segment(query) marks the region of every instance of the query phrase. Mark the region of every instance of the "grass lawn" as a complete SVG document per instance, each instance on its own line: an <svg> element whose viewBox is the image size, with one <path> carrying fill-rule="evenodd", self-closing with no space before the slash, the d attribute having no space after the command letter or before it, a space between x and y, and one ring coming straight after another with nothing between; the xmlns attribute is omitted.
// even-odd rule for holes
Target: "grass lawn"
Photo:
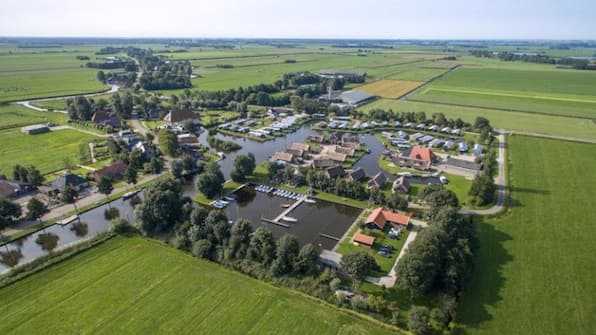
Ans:
<svg viewBox="0 0 596 335"><path fill-rule="evenodd" d="M507 214L495 219L488 219L479 225L480 247L472 280L467 286L458 313L458 323L470 334L596 334L596 266L593 259L596 248L596 227L593 219L596 213L593 203L596 196L596 180L593 167L596 163L596 145L514 136L509 139L509 171L511 187L511 208Z"/></svg>
<svg viewBox="0 0 596 335"><path fill-rule="evenodd" d="M52 110L65 110L66 108L66 100L52 100L48 101L40 101L32 103L32 105L39 107L48 109Z"/></svg>
<svg viewBox="0 0 596 335"><path fill-rule="evenodd" d="M362 233L375 237L375 242L372 248L355 245L351 240L353 237L360 229L356 224L350 231L348 235L337 248L335 251L343 255L347 255L356 252L363 251L374 257L381 270L370 274L373 276L380 277L388 274L395 263L397 257L406 240L409 233L409 230L402 231L398 239L390 239L387 235L390 229L389 224L384 231L373 229L367 229ZM378 250L388 243L394 247L390 258L383 257L377 254ZM367 212L365 215L371 214Z"/></svg>
<svg viewBox="0 0 596 335"><path fill-rule="evenodd" d="M217 197L213 199L211 199L207 197L203 194L201 192L197 191L197 192L192 198L194 201L200 204L204 205L208 205L214 200L220 197ZM241 183L238 183L230 180L224 184L223 191L224 196L225 194L230 192L242 185Z"/></svg>
<svg viewBox="0 0 596 335"><path fill-rule="evenodd" d="M54 131L47 133L35 135L26 135L21 133L19 129L9 129L0 131L0 173L11 175L12 167L16 164L26 165L33 164L44 174L61 169L63 168L63 157L71 157L74 162L78 162L79 143L87 143L97 137L70 129Z"/></svg>
<svg viewBox="0 0 596 335"><path fill-rule="evenodd" d="M363 91L370 94L379 96L385 98L398 98L407 93L413 90L423 84L425 82L415 81L393 80L380 80L374 82L363 85L356 88L358 90Z"/></svg>
<svg viewBox="0 0 596 335"><path fill-rule="evenodd" d="M360 107L360 110L366 111L377 108L402 112L402 111L415 112L424 111L428 115L438 112L442 113L448 118L455 118L459 117L468 122L474 123L476 117L481 116L488 118L493 126L498 129L502 128L516 131L520 131L540 133L548 135L573 137L587 139L592 139L596 138L596 124L592 120L559 116L520 112L512 112L490 109L456 106L439 104L397 100L384 99L380 99Z"/></svg>
<svg viewBox="0 0 596 335"><path fill-rule="evenodd" d="M115 238L0 290L0 332L4 334L68 333L143 334L151 333L250 334L387 334L390 330L375 323L361 319L352 314L286 289L277 288L223 268L215 264L196 259L182 252L142 238Z"/></svg>
<svg viewBox="0 0 596 335"><path fill-rule="evenodd" d="M596 74L589 71L553 70L546 71L480 68L462 68L448 74L429 85L429 87L419 92L412 100L416 100L442 103L523 111L575 117L592 118L596 117Z"/></svg>
<svg viewBox="0 0 596 335"><path fill-rule="evenodd" d="M48 72L40 71L36 71L5 75L7 74L0 75L0 102L13 101L36 98L70 95L102 91L108 89L108 87L95 79L97 71L85 69L73 69L75 70L53 71Z"/></svg>
<svg viewBox="0 0 596 335"><path fill-rule="evenodd" d="M67 120L67 115L62 113L46 112L40 112L18 105L8 104L10 105L0 105L0 129L14 128L32 124L45 123L50 122L64 124Z"/></svg>

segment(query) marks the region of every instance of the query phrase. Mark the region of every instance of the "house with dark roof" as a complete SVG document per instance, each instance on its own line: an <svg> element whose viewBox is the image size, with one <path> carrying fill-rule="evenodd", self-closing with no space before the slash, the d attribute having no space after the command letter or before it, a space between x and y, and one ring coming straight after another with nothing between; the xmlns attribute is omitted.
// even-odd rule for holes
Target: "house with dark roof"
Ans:
<svg viewBox="0 0 596 335"><path fill-rule="evenodd" d="M337 165L327 168L325 171L325 176L326 174L327 178L334 179L342 176L342 175L344 171L343 167L341 165Z"/></svg>
<svg viewBox="0 0 596 335"><path fill-rule="evenodd" d="M384 186L387 181L387 177L385 176L383 172L378 172L377 174L368 181L367 186L368 189L380 189Z"/></svg>
<svg viewBox="0 0 596 335"><path fill-rule="evenodd" d="M280 161L286 163L293 163L295 159L295 157L293 154L286 152L277 152L272 156L271 160L274 161Z"/></svg>
<svg viewBox="0 0 596 335"><path fill-rule="evenodd" d="M93 180L98 181L103 177L108 177L114 180L118 180L123 178L125 171L127 167L126 163L123 161L119 161L104 167L89 174Z"/></svg>
<svg viewBox="0 0 596 335"><path fill-rule="evenodd" d="M410 186L410 184L407 177L405 176L401 176L394 181L392 188L392 193L398 193L409 194Z"/></svg>
<svg viewBox="0 0 596 335"><path fill-rule="evenodd" d="M78 192L85 188L89 186L88 180L78 175L70 173L66 173L65 175L60 176L45 186L39 187L43 192L49 194L55 194L62 193L68 186Z"/></svg>
<svg viewBox="0 0 596 335"><path fill-rule="evenodd" d="M359 168L354 169L348 173L347 177L345 178L351 181L359 181L366 177L366 174L363 168L361 167L357 167Z"/></svg>
<svg viewBox="0 0 596 335"><path fill-rule="evenodd" d="M395 212L389 211L382 207L378 207L372 211L365 221L365 223L369 228L374 229L384 230L388 223L395 228L399 227L402 228L406 228L409 223L410 217L406 215Z"/></svg>
<svg viewBox="0 0 596 335"><path fill-rule="evenodd" d="M405 150L401 155L393 157L393 164L403 167L404 166L420 170L426 170L430 169L432 163L435 159L435 157L431 150L431 149L419 146L414 146L408 150Z"/></svg>
<svg viewBox="0 0 596 335"><path fill-rule="evenodd" d="M311 165L312 168L326 168L335 165L335 162L329 158L327 157L320 157L312 160Z"/></svg>
<svg viewBox="0 0 596 335"><path fill-rule="evenodd" d="M195 113L189 110L173 110L168 113L168 115L167 113L163 119L167 124L171 126L178 123L188 120L191 120L193 123L198 124L199 122L199 116Z"/></svg>
<svg viewBox="0 0 596 335"><path fill-rule="evenodd" d="M358 106L369 101L374 99L376 97L375 96L362 91L356 90L349 90L351 91L346 91L341 93L340 97L343 102L352 106Z"/></svg>
<svg viewBox="0 0 596 335"><path fill-rule="evenodd" d="M32 190L33 186L30 184L19 181L11 181L3 179L0 179L0 195L5 197L14 198L22 195Z"/></svg>
<svg viewBox="0 0 596 335"><path fill-rule="evenodd" d="M116 115L112 115L105 111L96 111L92 116L91 121L95 124L97 124L107 126L111 126L115 128L119 128L121 125L121 121Z"/></svg>

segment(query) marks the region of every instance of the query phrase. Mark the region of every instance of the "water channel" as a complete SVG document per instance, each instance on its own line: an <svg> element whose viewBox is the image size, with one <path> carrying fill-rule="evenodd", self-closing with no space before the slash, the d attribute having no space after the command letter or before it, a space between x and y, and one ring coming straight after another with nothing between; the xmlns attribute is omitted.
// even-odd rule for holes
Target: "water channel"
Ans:
<svg viewBox="0 0 596 335"><path fill-rule="evenodd" d="M261 217L273 218L282 212L281 204L288 203L287 199L258 192L251 188L244 188L239 195L240 201L231 204L224 210L231 220L239 218L249 219L255 228L263 224L272 231L276 238L286 233L294 234L301 243L312 243L322 248L332 248L336 241L320 234L340 238L361 211L349 206L323 201L312 204L303 203L290 213L291 217L296 217L299 221L288 228L262 222ZM81 214L80 221L86 223L86 231L74 231L73 223L63 226L56 224L0 247L0 251L19 250L22 256L19 260L19 265L48 254L36 241L40 234L51 233L59 236L55 250L81 242L110 229L109 221L104 218L104 211L109 206L118 208L121 217L134 223L134 209L129 200L119 199ZM294 132L263 143L221 134L215 137L242 145L242 149L228 154L219 163L226 178L228 178L236 155L250 152L254 154L258 165L278 151L282 151L291 143L304 141L308 136L319 132L310 129L310 125L304 125ZM372 151L364 156L354 165L364 169L369 177L380 171L377 162L385 147L372 135L361 135L362 142ZM197 191L191 181L183 186L184 196L191 196ZM206 131L199 136L200 144L208 145ZM10 268L0 262L0 274L5 272Z"/></svg>

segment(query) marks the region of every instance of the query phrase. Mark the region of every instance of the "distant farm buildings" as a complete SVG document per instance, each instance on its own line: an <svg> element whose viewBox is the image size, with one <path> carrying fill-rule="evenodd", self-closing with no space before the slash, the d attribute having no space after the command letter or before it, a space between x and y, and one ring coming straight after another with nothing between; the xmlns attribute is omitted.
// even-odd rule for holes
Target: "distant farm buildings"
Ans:
<svg viewBox="0 0 596 335"><path fill-rule="evenodd" d="M34 125L26 126L21 128L21 132L25 134L32 135L45 133L50 131L50 129L47 125L41 124L37 124L39 125Z"/></svg>

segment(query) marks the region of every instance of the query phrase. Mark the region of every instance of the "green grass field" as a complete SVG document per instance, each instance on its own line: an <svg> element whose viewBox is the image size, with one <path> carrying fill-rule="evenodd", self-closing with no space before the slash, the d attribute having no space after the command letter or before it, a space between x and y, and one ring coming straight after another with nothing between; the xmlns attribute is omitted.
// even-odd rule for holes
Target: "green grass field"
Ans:
<svg viewBox="0 0 596 335"><path fill-rule="evenodd" d="M12 167L16 164L26 165L31 164L35 165L43 174L51 172L63 168L63 157L70 157L76 162L78 162L78 152L80 143L87 143L97 137L70 129L54 131L48 133L36 135L26 135L20 132L20 129L14 128L0 131L0 173L11 175L12 171Z"/></svg>
<svg viewBox="0 0 596 335"><path fill-rule="evenodd" d="M65 123L67 119L67 115L62 113L44 112L40 112L18 105L0 105L0 129L14 128L32 124L52 122L57 123Z"/></svg>
<svg viewBox="0 0 596 335"><path fill-rule="evenodd" d="M596 74L587 71L555 70L542 71L517 69L517 70L482 68L468 68L464 67L448 74L434 82L411 98L413 100L470 106L523 111L555 115L589 118L596 118Z"/></svg>
<svg viewBox="0 0 596 335"><path fill-rule="evenodd" d="M372 103L364 105L360 109L366 111L374 108L391 109L395 111L404 111L413 112L424 111L429 116L436 112L441 112L448 118L455 118L459 117L468 122L473 123L477 116L483 116L489 119L492 125L496 128L502 128L517 131L522 131L539 133L548 135L572 137L583 139L589 139L593 140L596 136L596 123L591 120L585 119L517 112L512 112L490 109L454 106L431 103L426 103L400 100L380 99Z"/></svg>
<svg viewBox="0 0 596 335"><path fill-rule="evenodd" d="M510 138L509 169L511 184L511 209L506 215L497 219L487 220L479 225L480 245L475 269L471 282L467 285L458 314L460 323L469 334L596 334L596 268L593 258L596 251L596 226L592 223L596 210L593 205L593 200L596 196L596 179L593 172L596 161L596 145L515 136Z"/></svg>
<svg viewBox="0 0 596 335"><path fill-rule="evenodd" d="M385 334L392 332L377 325L290 291L274 287L223 268L215 264L196 259L182 252L145 239L116 237L69 260L60 263L0 290L0 333L5 334L65 333L142 334L154 333L189 334Z"/></svg>

